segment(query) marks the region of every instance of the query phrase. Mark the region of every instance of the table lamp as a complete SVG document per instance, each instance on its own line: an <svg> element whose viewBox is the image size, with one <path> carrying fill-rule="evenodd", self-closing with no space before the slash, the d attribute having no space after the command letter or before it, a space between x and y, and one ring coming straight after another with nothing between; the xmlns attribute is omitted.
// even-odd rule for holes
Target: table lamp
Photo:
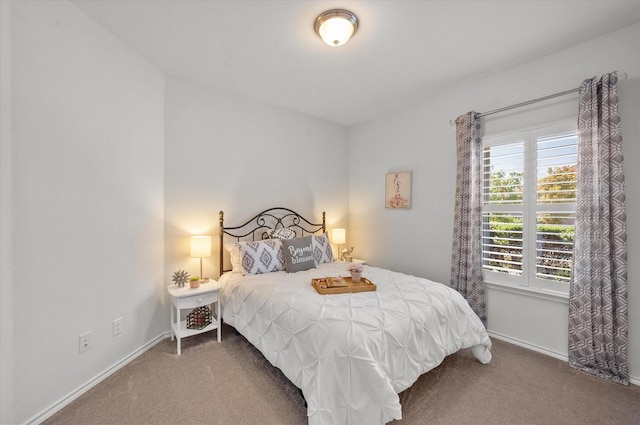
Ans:
<svg viewBox="0 0 640 425"><path fill-rule="evenodd" d="M332 236L331 238L333 243L338 245L338 255L341 260L342 258L340 247L341 245L346 243L346 230L341 228L336 228L332 230Z"/></svg>
<svg viewBox="0 0 640 425"><path fill-rule="evenodd" d="M191 241L191 257L200 258L200 280L205 280L202 273L202 258L211 256L211 236L192 236Z"/></svg>

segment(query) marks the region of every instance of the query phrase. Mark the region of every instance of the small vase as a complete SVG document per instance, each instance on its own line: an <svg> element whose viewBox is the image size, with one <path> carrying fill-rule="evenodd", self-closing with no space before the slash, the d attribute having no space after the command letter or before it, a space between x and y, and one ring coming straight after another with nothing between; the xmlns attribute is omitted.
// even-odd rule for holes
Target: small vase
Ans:
<svg viewBox="0 0 640 425"><path fill-rule="evenodd" d="M351 273L351 278L352 282L357 283L360 281L362 273L352 272Z"/></svg>
<svg viewBox="0 0 640 425"><path fill-rule="evenodd" d="M197 281L192 280L191 282L190 280L190 287L193 288L198 288L200 285L200 280L195 280Z"/></svg>

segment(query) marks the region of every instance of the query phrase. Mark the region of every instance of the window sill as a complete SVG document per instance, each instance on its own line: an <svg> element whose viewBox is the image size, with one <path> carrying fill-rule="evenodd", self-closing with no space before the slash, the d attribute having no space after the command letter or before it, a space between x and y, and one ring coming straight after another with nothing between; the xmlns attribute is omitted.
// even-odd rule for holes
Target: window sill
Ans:
<svg viewBox="0 0 640 425"><path fill-rule="evenodd" d="M492 282L485 282L485 286L489 289L521 295L556 302L568 305L569 299L569 294L567 293L541 289L535 289L527 287L515 286Z"/></svg>

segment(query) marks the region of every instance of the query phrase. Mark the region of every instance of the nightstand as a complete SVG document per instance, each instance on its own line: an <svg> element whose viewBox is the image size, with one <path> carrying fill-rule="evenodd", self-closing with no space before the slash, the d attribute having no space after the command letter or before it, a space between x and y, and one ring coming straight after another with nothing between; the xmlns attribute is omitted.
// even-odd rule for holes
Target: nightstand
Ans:
<svg viewBox="0 0 640 425"><path fill-rule="evenodd" d="M182 288L175 285L170 285L167 287L171 300L172 305L171 310L171 329L172 333L171 338L176 338L177 342L177 354L181 355L181 339L194 335L217 329L217 341L221 342L221 319L220 292L221 286L216 280L211 280L202 284L197 288L190 288L188 284ZM207 305L211 306L212 314L212 319L210 324L201 329L191 329L187 328L186 320L180 320L181 310L189 309L193 309Z"/></svg>

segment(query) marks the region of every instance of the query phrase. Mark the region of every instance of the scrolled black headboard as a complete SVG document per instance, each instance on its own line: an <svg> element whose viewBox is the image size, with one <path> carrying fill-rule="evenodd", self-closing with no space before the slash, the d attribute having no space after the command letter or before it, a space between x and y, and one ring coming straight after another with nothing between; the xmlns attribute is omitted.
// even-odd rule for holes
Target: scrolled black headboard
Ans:
<svg viewBox="0 0 640 425"><path fill-rule="evenodd" d="M326 212L322 211L322 223L314 223L300 215L300 214L290 209L281 207L274 207L263 211L247 220L241 225L230 227L225 227L224 222L224 211L219 211L219 267L220 275L229 270L224 270L224 243L225 235L237 241L255 241L269 238L269 232L276 229L285 228L291 229L299 237L320 232L326 232Z"/></svg>

